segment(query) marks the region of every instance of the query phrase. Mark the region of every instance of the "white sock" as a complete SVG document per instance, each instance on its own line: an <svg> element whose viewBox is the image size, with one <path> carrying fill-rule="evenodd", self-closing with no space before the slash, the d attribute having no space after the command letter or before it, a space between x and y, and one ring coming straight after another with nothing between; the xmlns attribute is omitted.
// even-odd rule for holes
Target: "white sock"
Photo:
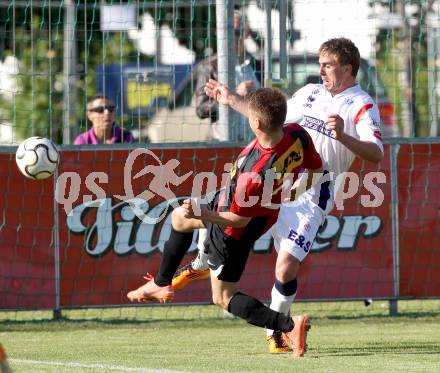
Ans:
<svg viewBox="0 0 440 373"><path fill-rule="evenodd" d="M193 269L200 270L205 270L209 268L207 261L208 257L208 256L205 249L204 242L206 238L207 234L207 229L199 229L198 246L198 254L196 258L192 261L191 265Z"/></svg>
<svg viewBox="0 0 440 373"><path fill-rule="evenodd" d="M282 294L276 289L274 284L271 293L271 302L270 307L271 309L284 314L287 315L289 314L291 306L295 298L296 294L296 293L292 295L288 296L286 296ZM271 336L273 334L273 330L267 329L266 330L267 336Z"/></svg>

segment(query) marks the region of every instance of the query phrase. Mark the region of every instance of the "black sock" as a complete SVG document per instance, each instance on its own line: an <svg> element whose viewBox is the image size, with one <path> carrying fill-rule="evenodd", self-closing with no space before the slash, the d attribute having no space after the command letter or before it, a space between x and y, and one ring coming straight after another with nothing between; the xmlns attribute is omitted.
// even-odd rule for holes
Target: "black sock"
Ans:
<svg viewBox="0 0 440 373"><path fill-rule="evenodd" d="M297 278L286 283L282 283L276 279L274 284L279 293L285 296L290 296L296 293L297 289Z"/></svg>
<svg viewBox="0 0 440 373"><path fill-rule="evenodd" d="M155 278L155 283L160 286L166 286L171 284L174 275L184 256L188 250L191 244L193 236L193 232L187 233L179 232L171 228L171 233L169 238L164 245L164 251L162 255L159 271Z"/></svg>
<svg viewBox="0 0 440 373"><path fill-rule="evenodd" d="M275 311L266 306L257 299L239 292L237 292L231 299L227 310L234 315L239 317L245 320L249 323L256 326L263 327L274 330L280 330L284 332L292 331L294 325L292 319L285 315Z"/></svg>

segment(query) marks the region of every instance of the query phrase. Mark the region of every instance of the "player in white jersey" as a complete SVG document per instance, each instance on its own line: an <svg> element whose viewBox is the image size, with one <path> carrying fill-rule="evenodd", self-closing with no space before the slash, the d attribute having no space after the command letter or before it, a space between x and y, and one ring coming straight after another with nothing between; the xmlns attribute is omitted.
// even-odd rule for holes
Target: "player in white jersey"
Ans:
<svg viewBox="0 0 440 373"><path fill-rule="evenodd" d="M301 263L309 252L319 228L334 205L335 188L334 179L348 170L356 156L364 160L379 163L383 156L383 148L380 130L380 118L378 109L372 98L355 82L360 62L360 54L353 42L345 38L335 38L323 43L319 50L320 76L323 84L309 84L298 91L288 102L287 123L297 122L306 128L312 139L316 148L322 159L324 168L329 173L330 179L303 193L296 201L283 204L280 210L277 222L273 228L274 245L278 252L275 273L275 282L271 293L272 297L271 308L285 314L289 312L297 290L297 274ZM194 261L178 272L173 282L176 288L181 288L191 281L205 276L207 267L203 252L203 245L199 240L199 255ZM281 332L268 330L267 337L270 353L288 352L290 348ZM247 116L243 98L235 96L228 103L233 108ZM214 98L214 88L219 87L219 83L211 80L206 86L205 90L208 95Z"/></svg>

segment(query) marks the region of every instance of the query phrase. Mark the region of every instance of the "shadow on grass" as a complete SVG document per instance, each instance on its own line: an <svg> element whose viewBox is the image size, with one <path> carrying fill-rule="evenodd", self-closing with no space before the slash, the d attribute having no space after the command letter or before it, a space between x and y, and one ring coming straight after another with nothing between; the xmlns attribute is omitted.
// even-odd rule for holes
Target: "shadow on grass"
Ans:
<svg viewBox="0 0 440 373"><path fill-rule="evenodd" d="M243 320L233 317L210 317L178 318L174 317L168 318L160 318L156 317L151 319L115 318L101 318L97 317L83 318L70 318L64 316L58 319L20 320L0 320L0 331L19 332L31 331L33 332L58 331L63 332L67 330L100 329L104 325L108 328L118 328L122 327L133 328L138 328L143 325L147 326L162 327L166 328L172 325L173 328L187 328L190 326L192 329L223 326L228 327L240 326L247 323ZM434 312L411 312L397 315L399 316L369 315L353 316L331 315L317 316L311 315L312 323L323 324L327 322L335 322L340 323L356 321L372 321L376 323L384 323L403 322L406 320L413 322L418 319L430 322L440 322L440 313ZM367 355L371 353L377 353L363 350L357 352L361 355ZM340 348L330 352L332 354L338 352L342 352ZM440 347L437 347L437 353L440 353ZM383 352L383 347L377 349Z"/></svg>
<svg viewBox="0 0 440 373"><path fill-rule="evenodd" d="M427 311L425 312L401 312L394 316L383 314L372 314L350 315L314 315L313 318L317 320L336 320L341 321L345 320L350 321L354 320L371 319L381 319L385 320L408 319L433 318L440 317L440 312Z"/></svg>
<svg viewBox="0 0 440 373"><path fill-rule="evenodd" d="M36 332L54 331L59 331L100 328L104 325L117 328L122 326L133 327L138 327L141 325L154 325L156 328L161 326L166 327L172 324L173 328L188 328L188 324L192 324L190 328L205 328L208 326L215 327L227 324L228 328L236 325L238 326L245 322L235 318L228 317L226 318L206 318L202 319L198 318L184 319L180 318L154 319L150 320L122 319L106 319L94 318L74 319L62 317L58 319L32 320L0 320L0 331L32 331Z"/></svg>
<svg viewBox="0 0 440 373"><path fill-rule="evenodd" d="M440 347L438 343L434 342L418 342L417 345L406 343L398 343L400 342L392 343L387 342L385 343L376 343L370 346L363 345L362 347L353 347L327 348L324 350L316 350L312 352L319 354L319 357L329 356L333 357L356 356L384 355L436 355L440 354Z"/></svg>

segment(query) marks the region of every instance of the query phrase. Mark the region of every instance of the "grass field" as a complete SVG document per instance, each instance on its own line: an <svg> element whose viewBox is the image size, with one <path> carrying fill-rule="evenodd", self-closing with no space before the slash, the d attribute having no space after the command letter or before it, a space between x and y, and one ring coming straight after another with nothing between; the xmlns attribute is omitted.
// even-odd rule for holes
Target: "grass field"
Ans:
<svg viewBox="0 0 440 373"><path fill-rule="evenodd" d="M263 330L222 314L218 309L212 306L186 307L136 307L121 309L63 311L68 320L57 321L43 320L51 314L42 312L24 313L20 312L0 313L0 340L8 353L10 364L16 372L194 372L431 372L440 372L440 301L399 302L400 316L388 317L387 301L379 301L366 308L361 302L337 303L295 303L295 311L308 312L312 318L313 326L308 338L309 350L303 359L293 359L290 354L268 355Z"/></svg>

